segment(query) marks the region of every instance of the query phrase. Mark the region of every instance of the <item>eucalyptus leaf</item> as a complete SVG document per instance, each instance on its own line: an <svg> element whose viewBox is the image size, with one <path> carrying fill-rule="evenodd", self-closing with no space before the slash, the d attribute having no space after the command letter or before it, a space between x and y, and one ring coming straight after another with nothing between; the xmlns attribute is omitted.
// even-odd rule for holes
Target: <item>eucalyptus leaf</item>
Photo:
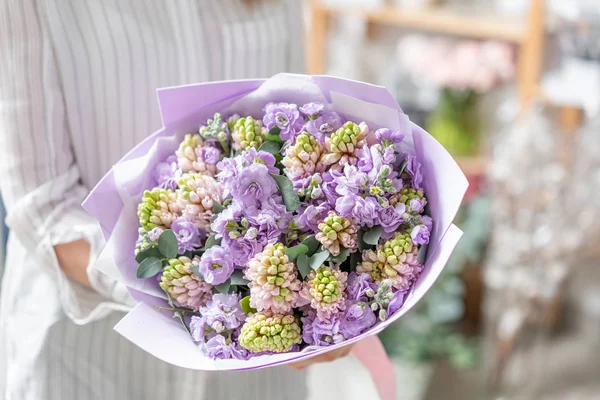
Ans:
<svg viewBox="0 0 600 400"><path fill-rule="evenodd" d="M196 266L191 267L190 270L192 273L203 280L205 280L204 279L203 275L199 272L199 266L196 265Z"/></svg>
<svg viewBox="0 0 600 400"><path fill-rule="evenodd" d="M310 258L310 263L309 261L310 267L311 269L315 270L322 266L324 262L328 259L330 255L329 251L324 251L313 254Z"/></svg>
<svg viewBox="0 0 600 400"><path fill-rule="evenodd" d="M309 250L308 246L307 246L303 244L300 244L295 246L287 248L286 253L289 259L292 261L296 260L297 257L301 254L306 254Z"/></svg>
<svg viewBox="0 0 600 400"><path fill-rule="evenodd" d="M284 204L285 204L288 211L293 211L299 208L301 203L298 196L294 190L292 182L285 175L270 174L277 183L282 195Z"/></svg>
<svg viewBox="0 0 600 400"><path fill-rule="evenodd" d="M264 151L276 155L274 154L279 154L282 146L281 144L274 141L266 141L260 146L259 151Z"/></svg>
<svg viewBox="0 0 600 400"><path fill-rule="evenodd" d="M214 215L216 215L222 212L225 208L225 206L219 202L215 201L213 201L213 211Z"/></svg>
<svg viewBox="0 0 600 400"><path fill-rule="evenodd" d="M258 311L257 310L251 307L250 304L250 296L245 296L245 297L241 299L239 303L243 311L247 314L251 313L255 313Z"/></svg>
<svg viewBox="0 0 600 400"><path fill-rule="evenodd" d="M403 159L399 167L398 176L401 176L404 172L407 165L408 161L407 159Z"/></svg>
<svg viewBox="0 0 600 400"><path fill-rule="evenodd" d="M135 256L136 262L140 263L145 259L149 257L153 257L160 258L162 257L162 255L158 249L157 247L151 247L139 253Z"/></svg>
<svg viewBox="0 0 600 400"><path fill-rule="evenodd" d="M349 267L351 272L355 271L356 267L361 260L361 253L360 251L356 251L350 255Z"/></svg>
<svg viewBox="0 0 600 400"><path fill-rule="evenodd" d="M219 285L214 286L215 289L220 293L228 293L229 290L231 286L231 282L229 279L223 283Z"/></svg>
<svg viewBox="0 0 600 400"><path fill-rule="evenodd" d="M308 247L308 252L306 253L308 256L312 256L318 249L321 243L316 239L314 235L312 235L307 237L300 243Z"/></svg>
<svg viewBox="0 0 600 400"><path fill-rule="evenodd" d="M178 249L178 245L177 238L175 234L172 230L168 229L162 232L159 238L158 243L158 248L161 253L167 258L173 258L177 257Z"/></svg>
<svg viewBox="0 0 600 400"><path fill-rule="evenodd" d="M216 245L220 245L221 241L221 238L217 239L216 236L213 235L208 237L202 250L205 251Z"/></svg>
<svg viewBox="0 0 600 400"><path fill-rule="evenodd" d="M301 276L303 279L310 273L311 269L309 264L310 260L310 256L309 258L306 254L302 254L298 256L296 263L297 266Z"/></svg>
<svg viewBox="0 0 600 400"><path fill-rule="evenodd" d="M161 260L155 257L149 257L144 259L137 269L136 276L141 279L149 278L154 276L159 273L162 268L162 264Z"/></svg>
<svg viewBox="0 0 600 400"><path fill-rule="evenodd" d="M363 238L365 231L361 229L358 233L358 248L360 252L371 247L371 246L364 242Z"/></svg>
<svg viewBox="0 0 600 400"><path fill-rule="evenodd" d="M329 260L335 263L341 263L345 261L348 257L350 253L348 249L343 247L340 249L340 253L336 256L331 256L330 255Z"/></svg>
<svg viewBox="0 0 600 400"><path fill-rule="evenodd" d="M417 261L424 265L425 261L427 254L429 244L424 244L419 250L417 254Z"/></svg>
<svg viewBox="0 0 600 400"><path fill-rule="evenodd" d="M373 245L377 245L378 242L383 232L383 228L380 226L374 226L363 234L362 239L366 244Z"/></svg>
<svg viewBox="0 0 600 400"><path fill-rule="evenodd" d="M242 286L247 285L250 281L244 278L244 274L242 270L235 270L229 279L232 286L233 285L237 285Z"/></svg>

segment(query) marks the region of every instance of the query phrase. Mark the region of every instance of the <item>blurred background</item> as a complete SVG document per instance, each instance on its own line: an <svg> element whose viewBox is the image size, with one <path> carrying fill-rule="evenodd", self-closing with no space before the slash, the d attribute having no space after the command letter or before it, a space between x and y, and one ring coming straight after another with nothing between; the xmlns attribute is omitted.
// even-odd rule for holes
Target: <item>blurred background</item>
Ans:
<svg viewBox="0 0 600 400"><path fill-rule="evenodd" d="M586 0L306 0L307 34L306 43L308 73L330 74L387 86L413 121L427 129L455 156L470 181L470 190L455 222L465 233L441 277L423 301L380 336L395 365L402 400L537 399L600 399L600 195L600 1ZM329 375L330 398L369 399L374 390L369 376L354 359L346 358L327 366L316 366L309 372L322 397L324 378ZM0 223L0 274L7 231ZM0 222L4 219L0 203Z"/></svg>
<svg viewBox="0 0 600 400"><path fill-rule="evenodd" d="M600 399L600 196L600 1L588 0L308 0L307 5L307 66L310 74L330 74L386 86L412 120L436 137L456 158L470 181L470 190L455 222L465 233L443 274L425 298L394 326L380 335L395 365L401 399ZM367 373L352 358L336 361L337 369L315 367L311 372L314 386L329 373L333 398L361 399L371 390Z"/></svg>

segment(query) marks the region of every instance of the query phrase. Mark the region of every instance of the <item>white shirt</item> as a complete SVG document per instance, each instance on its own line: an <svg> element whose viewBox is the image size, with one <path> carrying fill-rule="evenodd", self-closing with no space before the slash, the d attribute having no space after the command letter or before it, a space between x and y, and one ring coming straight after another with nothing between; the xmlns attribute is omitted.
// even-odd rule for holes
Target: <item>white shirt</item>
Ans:
<svg viewBox="0 0 600 400"><path fill-rule="evenodd" d="M166 399L201 398L206 391L211 399L279 398L284 388L295 387L294 393L285 393L284 398L302 398L302 376L285 369L269 369L265 372L210 374L178 369L147 355L111 330L122 315L113 310L127 310L128 296L122 287L88 266L88 273L96 292L71 282L60 270L52 246L83 238L91 243L92 262L104 245L98 225L80 206L87 193L121 156L145 137L161 127L155 88L204 81L271 76L279 72L302 72L302 2L298 0L259 0L250 5L238 0L5 0L0 1L0 188L7 210L7 222L11 231L5 275L0 296L0 398L8 400Z"/></svg>

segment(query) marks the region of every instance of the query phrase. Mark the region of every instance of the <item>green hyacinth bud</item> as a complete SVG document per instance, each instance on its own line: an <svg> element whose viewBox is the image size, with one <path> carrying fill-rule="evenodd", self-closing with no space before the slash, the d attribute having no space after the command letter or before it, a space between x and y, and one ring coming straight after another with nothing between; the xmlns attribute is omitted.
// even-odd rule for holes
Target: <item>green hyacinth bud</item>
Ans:
<svg viewBox="0 0 600 400"><path fill-rule="evenodd" d="M267 130L262 125L261 121L253 119L254 118L248 116L240 118L235 122L232 132L233 146L234 150L239 151L251 148L258 149L265 142L267 135Z"/></svg>
<svg viewBox="0 0 600 400"><path fill-rule="evenodd" d="M301 333L301 329L293 315L286 315L274 314L268 311L256 313L248 317L241 329L239 340L240 345L249 351L254 353L267 352L282 353L290 351L293 346L302 342Z"/></svg>

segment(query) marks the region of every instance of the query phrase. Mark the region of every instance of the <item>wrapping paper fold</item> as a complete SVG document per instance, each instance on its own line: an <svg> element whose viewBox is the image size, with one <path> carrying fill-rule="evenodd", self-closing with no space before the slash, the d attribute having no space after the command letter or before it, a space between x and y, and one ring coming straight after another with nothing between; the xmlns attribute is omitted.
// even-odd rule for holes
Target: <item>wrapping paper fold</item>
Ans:
<svg viewBox="0 0 600 400"><path fill-rule="evenodd" d="M145 350L165 361L178 366L202 370L244 370L261 368L305 359L366 338L375 334L398 319L420 300L439 275L462 233L452 222L468 186L466 178L456 163L444 148L424 130L411 122L385 88L368 84L333 77L281 74L267 80L249 80L217 82L159 89L158 96L164 127L150 136L125 155L97 185L83 204L84 208L100 222L107 244L97 264L104 272L124 282L139 305L123 318L114 329ZM203 356L179 322L167 312L158 310L153 306L167 306L166 298L155 279L139 280L135 275L138 266L133 256L138 224L136 210L143 191L152 187L151 174L154 165L174 152L183 136L194 131L216 112L230 112L259 116L264 105L272 100L300 103L318 101L330 104L334 110L349 119L368 122L371 128L386 127L400 129L410 133L405 141L403 150L416 156L423 166L424 186L434 224L424 269L401 309L389 319L356 338L331 347L309 347L300 352L257 357L249 360L211 360ZM356 355L369 365L376 365L365 349L365 344L376 346L373 338L356 347ZM383 399L392 399L394 390L381 381L378 387Z"/></svg>

